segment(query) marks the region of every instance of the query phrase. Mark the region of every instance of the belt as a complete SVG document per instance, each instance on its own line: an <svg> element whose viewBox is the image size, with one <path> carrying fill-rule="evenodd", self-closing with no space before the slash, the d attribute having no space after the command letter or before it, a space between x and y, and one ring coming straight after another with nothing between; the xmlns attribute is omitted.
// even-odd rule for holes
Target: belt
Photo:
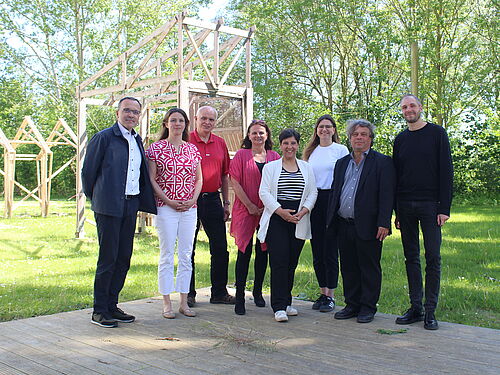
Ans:
<svg viewBox="0 0 500 375"><path fill-rule="evenodd" d="M138 194L136 195L128 195L126 194L125 196L125 200L129 200L133 199L138 198L139 195Z"/></svg>
<svg viewBox="0 0 500 375"><path fill-rule="evenodd" d="M338 216L338 219L348 225L355 225L355 219L351 218L344 218L340 216Z"/></svg>
<svg viewBox="0 0 500 375"><path fill-rule="evenodd" d="M200 193L200 198L205 198L218 197L220 193L221 192L218 191L214 192L204 192Z"/></svg>

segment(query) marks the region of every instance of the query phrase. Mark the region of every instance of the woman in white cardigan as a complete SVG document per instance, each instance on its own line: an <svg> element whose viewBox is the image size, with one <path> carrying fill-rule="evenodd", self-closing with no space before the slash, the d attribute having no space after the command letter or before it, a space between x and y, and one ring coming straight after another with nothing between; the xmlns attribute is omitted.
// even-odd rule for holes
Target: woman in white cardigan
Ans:
<svg viewBox="0 0 500 375"><path fill-rule="evenodd" d="M288 321L288 316L298 315L297 310L291 306L292 302L291 292L293 287L294 275L305 240L311 238L310 213L314 206L317 196L317 192L314 174L308 163L296 158L296 154L298 150L300 136L294 129L285 129L279 134L280 147L282 154L282 159L271 162L264 167L259 192L260 198L264 205L264 211L260 220L260 228L258 232L258 240L266 243L269 254L271 273L271 305L275 314L275 320L281 322Z"/></svg>

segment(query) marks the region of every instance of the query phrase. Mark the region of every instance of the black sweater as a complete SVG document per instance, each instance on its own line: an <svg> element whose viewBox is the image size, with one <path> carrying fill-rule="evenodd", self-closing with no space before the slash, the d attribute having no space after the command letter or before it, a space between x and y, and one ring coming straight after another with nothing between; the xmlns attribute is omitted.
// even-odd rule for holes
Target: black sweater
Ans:
<svg viewBox="0 0 500 375"><path fill-rule="evenodd" d="M396 194L397 200L408 201L434 201L439 203L438 214L450 215L450 209L452 198L452 191L453 171L449 141L446 131L442 127L432 123L427 123L424 127L416 131L404 130L395 139L393 150L393 156L396 172L397 183Z"/></svg>

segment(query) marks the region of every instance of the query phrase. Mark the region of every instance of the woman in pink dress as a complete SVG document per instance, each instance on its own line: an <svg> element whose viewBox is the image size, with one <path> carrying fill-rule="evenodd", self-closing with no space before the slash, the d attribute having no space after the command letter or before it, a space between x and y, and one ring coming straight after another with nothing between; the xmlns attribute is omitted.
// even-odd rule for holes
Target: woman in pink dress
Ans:
<svg viewBox="0 0 500 375"><path fill-rule="evenodd" d="M156 224L160 245L160 256L158 270L159 291L163 296L163 317L170 319L176 318L169 295L176 290L180 293L180 304L179 313L192 318L197 314L188 307L187 300L190 284L192 268L191 257L197 218L196 202L202 188L201 156L196 147L189 142L189 121L185 112L178 108L172 108L166 114L163 121L161 134L158 141L153 143L146 152L149 165L150 179L155 193L158 212L156 219ZM178 254L177 278L174 286L174 254L176 242Z"/></svg>
<svg viewBox="0 0 500 375"><path fill-rule="evenodd" d="M233 206L230 233L234 238L238 249L238 253L235 270L236 286L236 296L235 313L239 315L245 315L245 294L246 282L252 250L254 233L258 225L263 209L263 205L259 198L258 192L261 180L262 170L266 163L280 158L279 154L272 150L271 131L265 122L261 120L253 120L248 129L247 134L242 143L242 148L235 155L231 162L229 171L230 179L235 195L235 201ZM253 295L255 304L260 307L265 307L265 301L262 296L262 286L267 266L268 256L264 246L256 239L255 250Z"/></svg>

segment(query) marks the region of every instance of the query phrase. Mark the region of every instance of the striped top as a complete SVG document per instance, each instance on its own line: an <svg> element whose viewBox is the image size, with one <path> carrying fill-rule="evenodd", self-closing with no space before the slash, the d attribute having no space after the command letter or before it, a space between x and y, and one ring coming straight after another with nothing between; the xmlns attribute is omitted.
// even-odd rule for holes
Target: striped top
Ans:
<svg viewBox="0 0 500 375"><path fill-rule="evenodd" d="M304 189L305 185L305 181L300 169L294 172L290 172L282 168L279 178L278 182L277 199L280 200L296 201L301 199Z"/></svg>

